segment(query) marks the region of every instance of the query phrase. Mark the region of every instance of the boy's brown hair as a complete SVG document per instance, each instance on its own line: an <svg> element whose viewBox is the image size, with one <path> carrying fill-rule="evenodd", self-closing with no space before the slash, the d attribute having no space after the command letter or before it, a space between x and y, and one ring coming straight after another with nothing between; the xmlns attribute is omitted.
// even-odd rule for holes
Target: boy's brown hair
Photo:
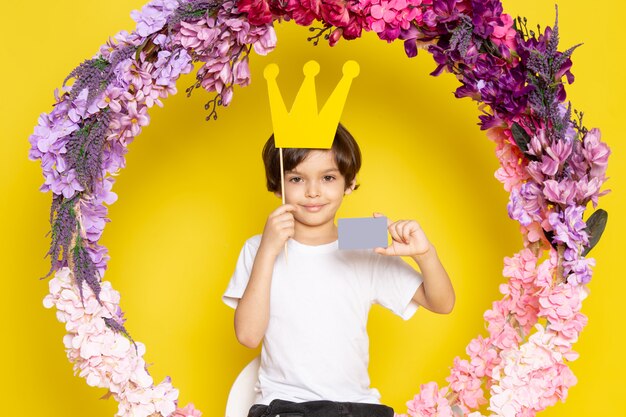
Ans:
<svg viewBox="0 0 626 417"><path fill-rule="evenodd" d="M355 178L361 166L361 155L359 146L348 130L339 122L335 135L332 146L330 150L333 151L338 169L345 179L346 190ZM266 143L262 152L262 156L265 167L268 191L275 192L281 192L281 179L279 150L275 147L274 134L272 134ZM283 148L283 167L285 171L290 171L303 161L312 149L300 148ZM355 191L359 186L358 184L354 186Z"/></svg>

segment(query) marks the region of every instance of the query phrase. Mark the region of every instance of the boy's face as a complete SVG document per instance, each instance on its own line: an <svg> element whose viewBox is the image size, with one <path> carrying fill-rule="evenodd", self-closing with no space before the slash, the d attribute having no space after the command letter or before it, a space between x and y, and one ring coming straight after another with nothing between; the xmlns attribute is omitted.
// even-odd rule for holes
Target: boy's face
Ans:
<svg viewBox="0 0 626 417"><path fill-rule="evenodd" d="M285 172L285 202L297 206L294 215L296 221L311 227L326 225L330 222L334 223L334 217L342 202L343 196L352 192L355 182L346 187L344 176L340 172L336 163L334 154L332 150L311 150L303 161L290 171ZM280 191L275 194L280 197Z"/></svg>

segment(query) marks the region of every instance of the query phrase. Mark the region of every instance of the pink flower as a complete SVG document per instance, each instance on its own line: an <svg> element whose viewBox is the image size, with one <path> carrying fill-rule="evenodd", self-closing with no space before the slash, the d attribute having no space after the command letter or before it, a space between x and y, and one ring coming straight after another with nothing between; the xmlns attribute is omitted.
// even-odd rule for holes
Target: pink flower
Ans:
<svg viewBox="0 0 626 417"><path fill-rule="evenodd" d="M548 328L555 333L562 340L558 344L566 346L572 344L577 341L578 335L586 324L587 318L580 312L582 305L582 301L588 296L588 290L583 286L569 283L565 283L552 288L545 288L539 296L540 316L544 317L548 320L549 324Z"/></svg>
<svg viewBox="0 0 626 417"><path fill-rule="evenodd" d="M233 83L242 86L247 86L250 82L250 73L248 61L248 57L246 55L244 58L235 62L233 66Z"/></svg>
<svg viewBox="0 0 626 417"><path fill-rule="evenodd" d="M252 30L250 33L251 42L255 52L260 55L266 55L275 49L277 41L276 33L272 25L268 25L262 29L264 30ZM254 35L254 38L251 36Z"/></svg>
<svg viewBox="0 0 626 417"><path fill-rule="evenodd" d="M202 413L194 407L193 403L188 403L185 407L181 409L181 408L177 409L171 417L201 417Z"/></svg>
<svg viewBox="0 0 626 417"><path fill-rule="evenodd" d="M98 108L102 109L108 107L113 112L117 113L121 112L122 107L119 101L121 98L124 91L123 89L112 84L106 89L102 98L97 104Z"/></svg>
<svg viewBox="0 0 626 417"><path fill-rule="evenodd" d="M515 46L516 31L513 26L514 22L511 16L507 14L501 14L497 21L490 22L490 25L493 26L493 31L490 36L496 45L506 45L509 49L514 50Z"/></svg>
<svg viewBox="0 0 626 417"><path fill-rule="evenodd" d="M600 141L601 134L598 129L591 129L585 136L583 140L583 154L587 161L590 167L590 176L604 179L604 177L608 163L608 158L611 152L608 146L604 143Z"/></svg>
<svg viewBox="0 0 626 417"><path fill-rule="evenodd" d="M454 365L451 370L451 374L446 380L449 382L451 390L457 393L462 406L466 412L479 407L487 402L484 396L481 377L475 371L474 367L466 360L462 360L457 357L454 361Z"/></svg>
<svg viewBox="0 0 626 417"><path fill-rule="evenodd" d="M361 2L368 25L370 29L377 33L381 39L391 41L399 37L401 29L407 30L413 21L417 21L421 22L421 10L418 6L422 4L422 0L366 0Z"/></svg>
<svg viewBox="0 0 626 417"><path fill-rule="evenodd" d="M543 182L543 194L547 200L551 201L551 202L567 206L575 204L577 195L576 182L568 179L564 179L559 182L555 180L551 179Z"/></svg>
<svg viewBox="0 0 626 417"><path fill-rule="evenodd" d="M407 402L408 410L408 414L413 417L454 417L449 403L445 396L449 388L446 387L439 389L435 382L429 382L429 383L421 385L420 392L413 400Z"/></svg>
<svg viewBox="0 0 626 417"><path fill-rule="evenodd" d="M182 21L179 33L180 41L181 45L186 49L196 50L200 53L208 49L210 49L214 42L220 34L220 29L213 24L208 25L206 19L201 19L195 22L188 22ZM215 19L210 19L212 24Z"/></svg>
<svg viewBox="0 0 626 417"><path fill-rule="evenodd" d="M500 128L492 128L487 132L488 137L496 142L496 155L500 163L501 167L496 171L495 176L498 180L504 184L505 191L509 191L520 186L523 181L527 180L530 177L526 171L527 159L513 142L510 136L510 130L504 130Z"/></svg>
<svg viewBox="0 0 626 417"><path fill-rule="evenodd" d="M130 132L133 137L138 135L141 131L141 127L145 126L149 123L149 119L146 106L140 106L138 110L138 105L137 101L131 101L126 104L127 114L122 116L120 119L121 124L124 129L130 130Z"/></svg>

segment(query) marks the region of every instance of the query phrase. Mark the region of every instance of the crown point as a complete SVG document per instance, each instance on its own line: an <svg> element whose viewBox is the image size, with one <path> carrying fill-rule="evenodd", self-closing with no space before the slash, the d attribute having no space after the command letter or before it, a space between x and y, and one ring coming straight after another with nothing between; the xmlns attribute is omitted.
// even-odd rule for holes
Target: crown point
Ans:
<svg viewBox="0 0 626 417"><path fill-rule="evenodd" d="M267 81L272 80L276 79L276 78L279 73L279 68L277 64L273 63L271 63L266 66L264 70L264 77Z"/></svg>
<svg viewBox="0 0 626 417"><path fill-rule="evenodd" d="M358 76L360 72L360 68L358 63L356 61L350 60L345 62L342 69L343 75L349 77L354 78Z"/></svg>
<svg viewBox="0 0 626 417"><path fill-rule="evenodd" d="M319 73L320 69L320 65L315 61L311 60L306 63L303 68L303 72L305 76L315 76Z"/></svg>

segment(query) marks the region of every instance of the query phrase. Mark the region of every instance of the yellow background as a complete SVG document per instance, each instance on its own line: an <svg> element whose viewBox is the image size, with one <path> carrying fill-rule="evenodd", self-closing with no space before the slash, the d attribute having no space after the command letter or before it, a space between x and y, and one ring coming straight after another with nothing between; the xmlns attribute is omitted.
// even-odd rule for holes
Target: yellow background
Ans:
<svg viewBox="0 0 626 417"><path fill-rule="evenodd" d="M147 345L146 359L156 383L169 374L180 391L180 405L192 402L208 416L222 416L229 387L242 367L257 354L237 344L232 329L233 312L220 301L244 239L261 231L267 215L280 201L265 191L260 151L271 129L262 69L270 60L280 65L279 85L290 104L301 81L301 65L313 58L322 64L318 87L322 103L338 79L342 62L355 58L361 65L361 74L354 84L342 119L361 144L365 162L358 180L363 186L346 200L339 215L361 217L379 210L393 219L414 218L422 224L454 281L458 302L451 316L439 316L421 310L408 323L377 307L370 318L372 380L386 402L402 413L421 383L433 380L443 383L455 355L463 354L466 343L483 330L482 313L498 295L503 259L522 248L517 226L506 214L507 194L492 176L497 167L493 143L478 129L476 103L452 97L458 82L451 76L429 77L435 65L427 52L407 60L400 42L390 45L368 32L358 42L342 42L332 49L322 42L317 48L305 40L310 32L293 24L278 25L279 47L267 57L252 56L252 86L236 90L232 106L220 110L218 122L204 122L203 103L213 97L199 90L187 99L183 90L194 81L189 75L179 82L180 93L167 100L165 108L152 108L150 125L130 146L126 168L113 187L120 199L108 209L110 219L101 242L110 250L111 259L106 276L120 292L130 334ZM104 391L88 387L83 379L74 376L62 346L63 326L42 304L48 282L37 279L49 270L47 230L51 195L37 192L43 181L39 162L28 162L29 137L40 113L50 111L54 90L77 64L92 56L104 41L119 30L135 28L128 14L142 6L143 0L74 2L10 2L3 7L0 119L3 150L0 154L2 290L2 415L111 417L117 411L114 400L98 401ZM584 1L560 1L561 50L581 41L585 43L574 55L576 81L567 91L576 108L585 110L587 127L600 127L612 151L607 187L614 190L600 202L610 215L607 232L592 254L598 262L583 311L591 319L575 348L582 357L571 365L579 380L567 400L544 412L544 416L623 415L624 363L622 353L625 336L622 314L624 285L620 236L624 236L624 149L623 132L624 66L623 3L613 0L596 7ZM505 11L514 16L522 13L532 22L551 25L555 15L552 1L505 1Z"/></svg>

